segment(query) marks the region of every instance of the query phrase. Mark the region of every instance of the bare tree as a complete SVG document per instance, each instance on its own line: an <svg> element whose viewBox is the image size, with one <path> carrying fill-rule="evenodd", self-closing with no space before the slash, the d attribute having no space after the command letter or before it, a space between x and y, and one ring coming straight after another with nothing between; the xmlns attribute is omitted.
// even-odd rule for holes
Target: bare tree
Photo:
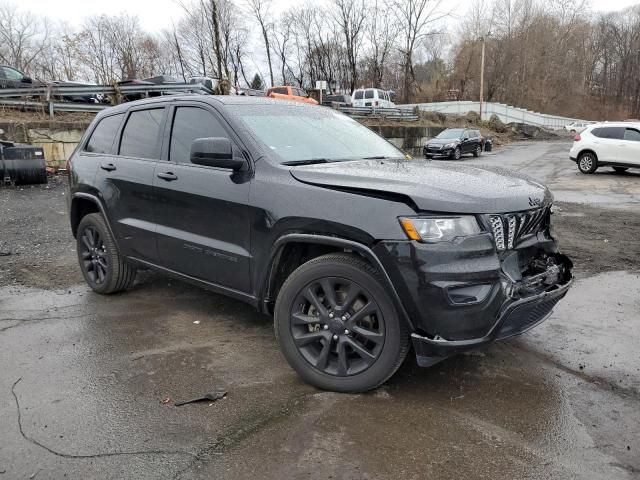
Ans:
<svg viewBox="0 0 640 480"><path fill-rule="evenodd" d="M50 29L49 22L28 12L20 11L15 5L8 3L0 3L0 62L12 65L19 69L28 71L49 45L49 37Z"/></svg>
<svg viewBox="0 0 640 480"><path fill-rule="evenodd" d="M405 102L409 102L411 91L411 87L415 79L415 74L413 66L413 62L414 52L419 42L429 35L435 33L430 27L448 15L439 11L443 0L394 0L392 4L393 10L398 20L401 27L401 39L402 41L401 52L403 56L403 95Z"/></svg>
<svg viewBox="0 0 640 480"><path fill-rule="evenodd" d="M365 20L368 18L365 4L365 0L333 0L336 10L334 14L334 21L339 28L343 36L350 75L349 83L351 92L353 91L357 81L358 73L357 68L358 56L365 30ZM380 13L375 9L372 16L375 17Z"/></svg>
<svg viewBox="0 0 640 480"><path fill-rule="evenodd" d="M272 27L270 20L270 9L272 0L246 0L246 4L254 18L259 24L264 41L270 75L271 86L274 86L274 80L271 56L271 49L269 37Z"/></svg>

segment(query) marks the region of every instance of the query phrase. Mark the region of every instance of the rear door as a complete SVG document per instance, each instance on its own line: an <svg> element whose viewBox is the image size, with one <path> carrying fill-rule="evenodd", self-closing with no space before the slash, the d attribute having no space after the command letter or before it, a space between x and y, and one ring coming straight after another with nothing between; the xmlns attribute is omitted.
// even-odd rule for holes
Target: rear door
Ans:
<svg viewBox="0 0 640 480"><path fill-rule="evenodd" d="M165 106L146 106L133 108L127 112L112 150L112 154L100 156L96 178L96 184L106 208L107 214L122 254L151 262L157 262L157 253L156 249L153 186L154 170L161 151L162 131L165 120Z"/></svg>
<svg viewBox="0 0 640 480"><path fill-rule="evenodd" d="M591 132L594 137L594 143L596 146L596 153L600 162L623 162L626 156L625 151L624 139L625 131L624 127L617 127L612 126L608 127L600 127L596 128Z"/></svg>
<svg viewBox="0 0 640 480"><path fill-rule="evenodd" d="M629 128L628 126L625 130L623 152L624 158L623 163L640 167L640 130L636 128Z"/></svg>
<svg viewBox="0 0 640 480"><path fill-rule="evenodd" d="M229 170L192 164L190 160L191 143L197 138L224 137L231 139L235 151L241 152L240 143L228 125L210 105L198 102L177 102L171 109L165 135L169 139L163 154L164 161L158 163L154 180L158 226L158 248L161 266L206 281L244 292L249 292L250 226L248 210L249 180Z"/></svg>

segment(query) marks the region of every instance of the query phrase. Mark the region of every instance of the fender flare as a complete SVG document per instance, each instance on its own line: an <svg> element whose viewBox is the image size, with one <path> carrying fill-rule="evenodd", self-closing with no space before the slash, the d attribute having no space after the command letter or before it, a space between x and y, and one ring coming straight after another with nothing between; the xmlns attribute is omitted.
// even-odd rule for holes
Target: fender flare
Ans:
<svg viewBox="0 0 640 480"><path fill-rule="evenodd" d="M73 207L73 201L77 198L88 200L96 204L98 208L104 219L110 234L115 241L116 246L119 252L119 247L116 236L115 236L105 209L104 206L97 196L88 193L82 192L77 192L72 195L70 206L70 214Z"/></svg>
<svg viewBox="0 0 640 480"><path fill-rule="evenodd" d="M355 241L345 239L338 237L314 234L291 233L283 235L277 239L272 248L269 263L269 270L263 282L262 294L262 306L266 311L266 304L269 287L275 273L274 267L277 262L280 253L285 245L289 243L304 243L328 245L338 247L357 252L370 262L380 272L384 286L386 286L398 313L407 323L411 332L415 331L414 326L394 286L383 265L377 256L370 248L363 244Z"/></svg>

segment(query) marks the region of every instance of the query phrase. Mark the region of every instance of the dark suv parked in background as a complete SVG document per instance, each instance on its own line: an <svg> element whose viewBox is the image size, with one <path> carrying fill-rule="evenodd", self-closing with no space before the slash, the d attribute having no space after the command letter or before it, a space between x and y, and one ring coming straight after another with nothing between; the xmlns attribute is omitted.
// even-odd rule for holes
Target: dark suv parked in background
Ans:
<svg viewBox="0 0 640 480"><path fill-rule="evenodd" d="M428 141L423 148L424 156L428 159L436 157L446 157L457 160L464 154L472 154L476 157L480 156L483 149L483 138L479 130L475 129L456 128L454 129L447 129L440 133L435 138Z"/></svg>
<svg viewBox="0 0 640 480"><path fill-rule="evenodd" d="M396 371L408 353L411 339L420 365L428 366L450 355L523 332L544 320L571 285L571 262L558 251L550 232L551 194L543 185L519 174L406 159L400 150L362 125L331 109L272 99L235 96L175 96L134 102L104 110L96 117L70 160L70 218L82 273L93 290L106 294L132 287L137 267L150 268L244 301L274 317L275 333L285 358L305 380L321 388L342 391L363 391L380 385Z"/></svg>
<svg viewBox="0 0 640 480"><path fill-rule="evenodd" d="M0 65L0 88L27 88L39 86L43 86L43 82L34 81L33 79L17 69L6 65Z"/></svg>

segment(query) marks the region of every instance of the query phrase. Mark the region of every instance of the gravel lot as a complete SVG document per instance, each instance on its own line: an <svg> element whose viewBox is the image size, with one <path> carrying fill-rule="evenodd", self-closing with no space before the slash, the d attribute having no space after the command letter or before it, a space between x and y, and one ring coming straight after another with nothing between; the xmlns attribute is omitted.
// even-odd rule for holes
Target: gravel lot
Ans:
<svg viewBox="0 0 640 480"><path fill-rule="evenodd" d="M613 174L604 169L591 176L581 175L567 157L568 143L535 142L511 145L491 154L464 162L501 165L528 173L548 183L558 199L554 225L563 250L576 264L577 283L547 322L529 333L447 361L430 369L418 369L411 358L390 382L376 391L365 395L342 395L318 391L300 382L278 353L269 320L241 303L146 272L132 291L107 298L93 293L82 283L67 218L65 179L53 176L49 185L0 190L0 432L0 478L270 478L352 479L487 478L640 478L640 466L640 244L640 173ZM228 389L228 397L215 403L174 407L172 402L211 390L216 385Z"/></svg>

